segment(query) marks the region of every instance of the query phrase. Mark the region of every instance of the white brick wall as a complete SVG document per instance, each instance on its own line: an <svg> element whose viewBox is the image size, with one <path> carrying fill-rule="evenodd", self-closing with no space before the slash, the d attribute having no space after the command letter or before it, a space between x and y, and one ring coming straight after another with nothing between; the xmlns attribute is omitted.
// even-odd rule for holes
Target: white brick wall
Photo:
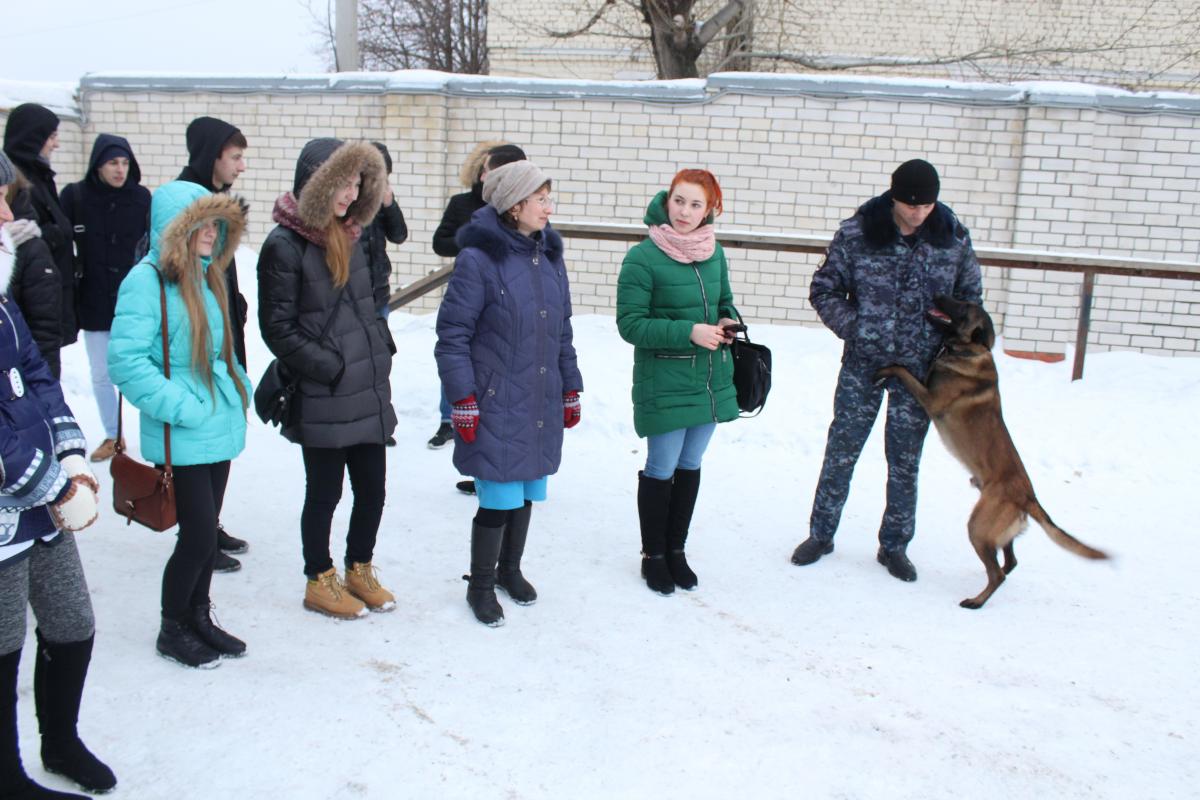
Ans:
<svg viewBox="0 0 1200 800"><path fill-rule="evenodd" d="M62 184L78 179L95 133L112 132L129 137L151 188L173 178L185 162L184 128L195 115L212 114L240 126L250 142L247 171L236 188L253 206L248 244L256 246L271 227L270 211L277 194L291 187L295 158L305 141L317 136L376 139L387 143L395 164L392 183L409 225L410 240L392 251L395 285L403 285L445 264L429 246L447 198L458 191L458 166L476 142L497 137L517 142L554 178L558 215L567 219L639 223L647 201L680 167L709 167L723 183L727 208L717 228L830 234L862 201L885 188L894 165L911 157L928 157L942 172L942 196L970 229L977 246L1099 252L1105 255L1194 262L1200 259L1200 102L1171 113L1126 114L1100 108L1061 107L1028 102L973 103L970 88L958 87L959 100L906 97L904 85L883 86L867 95L819 96L800 90L760 95L727 90L698 102L655 102L587 95L587 87L551 99L490 91L483 81L468 95L410 87L384 93L218 93L197 83L190 91L84 90L85 128L65 122L55 163ZM1096 285L1091 349L1129 348L1174 354L1200 350L1200 287L1192 282L1100 277ZM986 268L986 298L1010 349L1060 353L1074 341L1080 278L1077 274ZM820 324L807 301L808 284L819 257L774 252L731 250L732 277L740 308L752 320ZM571 238L567 246L577 313L611 313L624 245ZM413 306L418 310L436 309L439 292Z"/></svg>

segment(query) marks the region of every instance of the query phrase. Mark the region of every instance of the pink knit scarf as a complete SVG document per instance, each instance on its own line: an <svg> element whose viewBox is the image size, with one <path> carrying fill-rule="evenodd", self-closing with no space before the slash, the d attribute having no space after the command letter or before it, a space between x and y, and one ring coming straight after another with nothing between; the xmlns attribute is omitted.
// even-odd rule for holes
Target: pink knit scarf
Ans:
<svg viewBox="0 0 1200 800"><path fill-rule="evenodd" d="M287 192L278 197L274 206L272 216L273 221L294 231L313 244L321 248L326 247L326 234L324 230L317 230L310 227L300 218L297 200L291 192ZM342 223L353 244L362 236L362 228L360 224L350 219L348 215Z"/></svg>
<svg viewBox="0 0 1200 800"><path fill-rule="evenodd" d="M670 258L681 263L690 263L704 261L711 257L715 251L715 230L711 224L703 224L688 233L680 233L667 224L649 227L649 237L659 249Z"/></svg>

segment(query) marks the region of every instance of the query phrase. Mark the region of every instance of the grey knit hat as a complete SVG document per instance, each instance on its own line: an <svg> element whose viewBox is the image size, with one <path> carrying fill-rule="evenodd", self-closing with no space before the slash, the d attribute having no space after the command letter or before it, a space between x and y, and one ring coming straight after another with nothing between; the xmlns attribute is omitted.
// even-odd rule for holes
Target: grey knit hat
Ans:
<svg viewBox="0 0 1200 800"><path fill-rule="evenodd" d="M7 186L15 182L17 174L15 167L6 154L0 151L0 186Z"/></svg>
<svg viewBox="0 0 1200 800"><path fill-rule="evenodd" d="M550 179L535 165L529 161L517 161L489 171L483 185L482 194L484 201L493 207L498 213L503 214L534 193Z"/></svg>

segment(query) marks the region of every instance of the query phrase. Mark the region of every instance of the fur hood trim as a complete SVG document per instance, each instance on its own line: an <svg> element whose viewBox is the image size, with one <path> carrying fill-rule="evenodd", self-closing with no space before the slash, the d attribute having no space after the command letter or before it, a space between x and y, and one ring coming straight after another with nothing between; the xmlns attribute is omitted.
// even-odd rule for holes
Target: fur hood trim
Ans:
<svg viewBox="0 0 1200 800"><path fill-rule="evenodd" d="M312 229L325 230L334 219L333 198L337 191L357 174L361 176L361 184L358 197L348 210L346 216L364 226L370 224L379 211L386 188L386 177L384 160L378 149L367 141L346 142L335 149L312 173L302 186L298 199L298 213L305 225Z"/></svg>
<svg viewBox="0 0 1200 800"><path fill-rule="evenodd" d="M893 199L890 190L864 203L856 213L861 217L863 234L868 244L875 249L889 247L899 241L900 235L892 214ZM937 202L934 209L920 229L920 237L936 248L944 249L952 246L961 226L954 214L946 205Z"/></svg>
<svg viewBox="0 0 1200 800"><path fill-rule="evenodd" d="M167 279L177 283L181 281L183 268L187 263L188 240L192 234L209 220L215 220L219 229L219 235L208 267L223 272L233 258L245 230L249 209L248 203L240 197L224 194L209 194L194 201L172 219L163 232L159 244L159 268Z"/></svg>
<svg viewBox="0 0 1200 800"><path fill-rule="evenodd" d="M474 214L470 222L459 231L456 240L460 248L472 247L481 250L493 261L499 263L515 252L531 252L540 247L551 260L560 260L563 254L563 242L561 236L548 224L542 232L540 240L525 236L502 225L494 208L490 206L485 206Z"/></svg>
<svg viewBox="0 0 1200 800"><path fill-rule="evenodd" d="M459 179L462 186L469 189L473 187L475 183L479 181L479 177L490 151L496 147L507 144L506 140L491 140L481 142L469 153L460 170Z"/></svg>

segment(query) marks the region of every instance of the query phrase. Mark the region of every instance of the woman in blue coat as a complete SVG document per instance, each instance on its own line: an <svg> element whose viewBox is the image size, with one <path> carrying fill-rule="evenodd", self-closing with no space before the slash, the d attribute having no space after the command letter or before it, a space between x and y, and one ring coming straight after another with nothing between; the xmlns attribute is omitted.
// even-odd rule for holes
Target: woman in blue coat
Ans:
<svg viewBox="0 0 1200 800"><path fill-rule="evenodd" d="M480 506L472 525L471 570L467 599L478 621L493 627L503 624L504 616L494 591L500 585L518 605L533 604L537 595L520 570L533 502L546 499L547 476L558 471L564 429L579 423L582 382L573 345L570 295L560 236L549 227L551 182L532 162L518 161L490 171L482 187L485 205L457 235L461 249L438 316L435 355L446 396L454 399L452 417L456 432L454 463L460 473L474 477Z"/></svg>
<svg viewBox="0 0 1200 800"><path fill-rule="evenodd" d="M209 592L217 544L217 522L232 460L244 447L250 381L232 354L229 302L224 273L244 230L246 207L238 197L211 194L198 184L176 181L159 188L152 199L150 251L120 285L108 354L109 375L124 397L141 411L141 453L147 460L162 464L165 459L164 436L169 430L179 529L176 546L164 570L162 589L162 624L157 644L159 654L190 667L216 666L220 657L244 655L246 644L212 624ZM169 378L164 369L162 344L164 323L169 343ZM165 292L166 321L161 312Z"/></svg>
<svg viewBox="0 0 1200 800"><path fill-rule="evenodd" d="M12 220L5 191L17 177L9 158L0 152L0 333L0 503L0 798L84 798L80 795L56 792L36 784L25 773L20 754L17 720L17 681L30 608L36 620L36 655L33 659L33 696L41 739L40 756L46 771L61 774L92 792L106 792L116 785L115 775L80 740L77 729L82 694L94 643L94 617L87 584L73 534L97 519L97 483L84 458L86 441L11 295L15 249L6 224Z"/></svg>

